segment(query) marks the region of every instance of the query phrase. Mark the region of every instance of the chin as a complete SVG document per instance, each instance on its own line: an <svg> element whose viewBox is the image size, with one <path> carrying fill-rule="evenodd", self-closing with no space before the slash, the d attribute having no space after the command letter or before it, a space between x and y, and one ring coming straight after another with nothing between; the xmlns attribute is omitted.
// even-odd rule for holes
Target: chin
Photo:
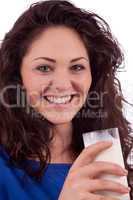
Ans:
<svg viewBox="0 0 133 200"><path fill-rule="evenodd" d="M52 112L50 113L41 113L45 118L46 119L50 122L54 124L58 124L67 123L71 122L74 117L76 114L77 113L69 112Z"/></svg>

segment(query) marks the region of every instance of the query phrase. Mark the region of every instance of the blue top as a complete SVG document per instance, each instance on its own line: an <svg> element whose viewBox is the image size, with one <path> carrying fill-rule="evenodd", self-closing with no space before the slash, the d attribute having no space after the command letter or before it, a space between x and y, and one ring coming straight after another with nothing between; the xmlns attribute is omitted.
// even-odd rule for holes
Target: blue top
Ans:
<svg viewBox="0 0 133 200"><path fill-rule="evenodd" d="M24 182L24 175L26 174L24 170L17 168L8 166L9 155L8 157L8 155L0 145L0 200L57 200L63 185L65 179L72 164L58 163L54 163L48 164L48 166L40 182L33 180L30 176L26 175L26 178ZM33 167L37 167L39 163L39 161L28 161Z"/></svg>

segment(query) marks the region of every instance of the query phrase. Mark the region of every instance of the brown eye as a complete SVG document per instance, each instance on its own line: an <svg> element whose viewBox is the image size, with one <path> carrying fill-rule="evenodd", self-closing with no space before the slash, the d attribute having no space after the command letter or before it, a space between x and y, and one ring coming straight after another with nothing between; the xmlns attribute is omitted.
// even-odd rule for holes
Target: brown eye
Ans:
<svg viewBox="0 0 133 200"><path fill-rule="evenodd" d="M51 70L50 66L46 65L40 65L42 66L38 66L36 69L42 72L47 72L51 71Z"/></svg>
<svg viewBox="0 0 133 200"><path fill-rule="evenodd" d="M76 64L78 65L74 65L70 68L74 71L80 71L85 69L86 68L82 65L80 65Z"/></svg>

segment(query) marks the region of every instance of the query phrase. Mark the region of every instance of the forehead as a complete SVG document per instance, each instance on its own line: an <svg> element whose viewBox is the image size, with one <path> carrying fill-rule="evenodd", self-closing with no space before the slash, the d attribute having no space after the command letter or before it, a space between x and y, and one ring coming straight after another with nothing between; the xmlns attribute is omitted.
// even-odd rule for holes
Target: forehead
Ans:
<svg viewBox="0 0 133 200"><path fill-rule="evenodd" d="M52 56L57 57L66 56L69 58L71 58L81 56L88 56L87 53L84 43L78 33L74 30L67 27L60 26L58 27L52 27L48 28L45 30L32 42L26 55L26 57L31 58L29 57L46 56Z"/></svg>

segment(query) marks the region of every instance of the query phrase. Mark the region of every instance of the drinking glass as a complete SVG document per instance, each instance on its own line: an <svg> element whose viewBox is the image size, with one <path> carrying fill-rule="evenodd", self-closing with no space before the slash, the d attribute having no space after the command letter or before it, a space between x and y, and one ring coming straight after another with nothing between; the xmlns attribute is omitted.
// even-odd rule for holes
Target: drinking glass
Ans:
<svg viewBox="0 0 133 200"><path fill-rule="evenodd" d="M98 161L105 161L114 163L118 164L124 168L125 168L121 145L120 140L118 128L112 128L110 129L100 130L89 132L83 133L83 138L84 146L86 147L97 142L102 141L112 141L112 146L99 154L96 158L95 160ZM118 176L110 174L104 174L99 177L101 178L111 180L118 182L126 186L128 186L127 177L125 176ZM105 196L119 198L122 200L130 200L129 194L122 194L114 192L108 191L98 191L97 194L102 194Z"/></svg>

